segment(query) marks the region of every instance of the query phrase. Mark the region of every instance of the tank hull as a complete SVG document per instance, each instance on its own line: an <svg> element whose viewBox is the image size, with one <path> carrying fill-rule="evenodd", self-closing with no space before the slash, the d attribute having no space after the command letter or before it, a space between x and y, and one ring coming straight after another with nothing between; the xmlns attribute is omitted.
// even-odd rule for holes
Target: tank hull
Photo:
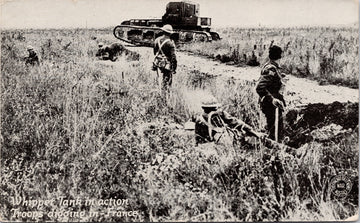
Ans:
<svg viewBox="0 0 360 223"><path fill-rule="evenodd" d="M210 30L211 22L211 18L199 16L199 4L192 3L187 1L181 2L169 2L166 7L166 11L161 19L134 19L123 21L120 25L115 27L113 31L115 37L123 41L137 45L142 45L151 46L156 38L162 32L160 28L166 24L172 25L174 32L172 39L179 44L197 41L208 42L221 39L219 34Z"/></svg>

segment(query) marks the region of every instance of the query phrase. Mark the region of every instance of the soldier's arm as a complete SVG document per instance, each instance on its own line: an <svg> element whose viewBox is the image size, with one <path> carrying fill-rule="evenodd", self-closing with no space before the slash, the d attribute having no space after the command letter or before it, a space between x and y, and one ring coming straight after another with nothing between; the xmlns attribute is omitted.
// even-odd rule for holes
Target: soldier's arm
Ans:
<svg viewBox="0 0 360 223"><path fill-rule="evenodd" d="M39 57L36 55L35 54L34 60L37 65L39 65Z"/></svg>
<svg viewBox="0 0 360 223"><path fill-rule="evenodd" d="M254 131L252 127L241 120L236 118L232 116L228 113L224 111L223 112L223 119L225 123L229 125L229 127L234 128L235 128L239 131L244 131L250 136L257 136L256 132Z"/></svg>
<svg viewBox="0 0 360 223"><path fill-rule="evenodd" d="M169 47L170 49L170 62L172 66L172 70L175 71L176 71L177 67L176 49L175 45L173 41L171 41L171 43Z"/></svg>
<svg viewBox="0 0 360 223"><path fill-rule="evenodd" d="M159 41L155 40L153 51L154 55L156 55L157 51L158 53L159 47L157 43Z"/></svg>
<svg viewBox="0 0 360 223"><path fill-rule="evenodd" d="M273 98L271 94L268 90L269 86L275 81L276 70L273 70L276 68L269 68L271 69L264 70L262 75L261 75L260 79L256 88L256 91L262 100L264 99L272 101L272 97Z"/></svg>
<svg viewBox="0 0 360 223"><path fill-rule="evenodd" d="M109 59L111 52L111 50L107 45L104 49L102 54L103 58Z"/></svg>
<svg viewBox="0 0 360 223"><path fill-rule="evenodd" d="M205 119L200 115L196 115L198 116L193 116L192 119L193 122L202 124L207 126L209 125Z"/></svg>

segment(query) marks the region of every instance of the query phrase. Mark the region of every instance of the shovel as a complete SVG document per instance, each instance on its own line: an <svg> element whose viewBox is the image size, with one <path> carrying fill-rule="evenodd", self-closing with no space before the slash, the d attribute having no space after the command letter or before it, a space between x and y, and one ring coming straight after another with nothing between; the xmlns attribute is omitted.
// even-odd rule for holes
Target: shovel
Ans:
<svg viewBox="0 0 360 223"><path fill-rule="evenodd" d="M279 128L278 130L279 126L279 109L280 108L276 107L275 112L275 141L278 142L279 142L278 134Z"/></svg>

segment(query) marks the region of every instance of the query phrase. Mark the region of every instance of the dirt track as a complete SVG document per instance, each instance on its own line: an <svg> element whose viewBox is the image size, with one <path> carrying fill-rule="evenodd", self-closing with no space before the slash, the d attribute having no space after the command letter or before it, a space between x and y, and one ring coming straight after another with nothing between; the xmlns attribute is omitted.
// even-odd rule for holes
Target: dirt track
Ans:
<svg viewBox="0 0 360 223"><path fill-rule="evenodd" d="M333 85L328 85L320 86L317 82L303 78L299 78L289 75L288 76L288 80L286 86L287 92L291 94L286 97L292 97L290 101L296 101L296 104L321 103L327 104L335 101L344 102L350 101L351 102L359 102L359 93L358 89L353 89L345 87ZM219 62L181 52L177 52L179 68L177 75L181 75L181 67L184 66L195 69L213 76L223 77L228 78L232 77L235 79L255 81L259 78L261 67L239 67L223 64ZM138 52L142 55L142 59L146 60L148 57L149 64L151 64L152 56L152 49L143 47L131 47L130 49Z"/></svg>
<svg viewBox="0 0 360 223"><path fill-rule="evenodd" d="M358 89L353 89L345 87L333 85L328 85L320 86L317 82L303 78L298 78L291 75L287 75L288 80L286 85L287 95L286 94L287 101L293 102L289 106L289 108L304 104L315 103L321 103L328 104L336 101L341 102L359 102L359 93ZM184 75L185 70L197 70L202 73L206 73L210 76L214 76L218 78L231 78L238 80L256 81L259 77L261 67L239 67L228 65L209 59L193 55L183 52L177 52L178 66L177 75ZM129 50L137 52L141 55L140 62L143 63L151 65L153 58L152 48L144 47L134 47L126 46ZM114 63L108 62L110 64L114 65L121 62L119 61Z"/></svg>

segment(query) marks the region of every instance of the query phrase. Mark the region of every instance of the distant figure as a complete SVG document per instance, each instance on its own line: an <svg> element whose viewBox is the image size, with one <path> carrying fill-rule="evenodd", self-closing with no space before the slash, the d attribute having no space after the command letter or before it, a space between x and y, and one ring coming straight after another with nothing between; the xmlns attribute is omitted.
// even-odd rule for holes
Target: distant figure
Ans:
<svg viewBox="0 0 360 223"><path fill-rule="evenodd" d="M167 91L172 84L172 77L176 72L177 64L176 53L176 49L174 41L170 37L173 32L173 29L171 25L165 25L160 29L163 31L162 35L155 39L154 52L155 58L153 66L153 70L159 69L163 75L162 89Z"/></svg>
<svg viewBox="0 0 360 223"><path fill-rule="evenodd" d="M117 56L122 54L122 53L125 49L125 48L122 44L118 43L112 43L111 45L107 46L104 45L104 43L100 42L98 45L99 48L95 56L101 60L111 60L112 62L116 61L118 57Z"/></svg>
<svg viewBox="0 0 360 223"><path fill-rule="evenodd" d="M27 50L29 54L28 57L23 58L25 59L25 63L26 65L30 65L34 66L35 65L39 65L39 59L36 52L32 46L31 45L27 46Z"/></svg>
<svg viewBox="0 0 360 223"><path fill-rule="evenodd" d="M251 56L247 62L247 65L252 66L259 66L260 64L257 59L256 52L257 47L258 46L254 45L254 51L253 49L252 54Z"/></svg>
<svg viewBox="0 0 360 223"><path fill-rule="evenodd" d="M282 79L283 79L284 75L280 72L280 68L277 62L282 56L282 49L278 46L274 45L269 48L269 60L263 67L261 71L261 75L257 85L256 90L259 96L259 101L261 108L262 112L265 114L267 122L267 130L270 138L275 140L275 118L276 108L278 108L278 140L281 140L283 137L283 119L282 115L285 105L285 101L281 90L284 86Z"/></svg>
<svg viewBox="0 0 360 223"><path fill-rule="evenodd" d="M96 54L97 57L102 55L103 51L104 42L103 44L103 42L99 42L98 45L98 50Z"/></svg>
<svg viewBox="0 0 360 223"><path fill-rule="evenodd" d="M224 128L228 127L232 130L236 130L240 133L244 133L249 136L254 136L258 138L264 138L266 134L255 132L251 127L241 120L231 116L230 114L225 111L219 110L220 105L215 98L211 98L208 100L203 102L202 105L203 113L195 118L194 117L195 127L195 139L197 144L202 143L217 141L219 140L224 131Z"/></svg>

